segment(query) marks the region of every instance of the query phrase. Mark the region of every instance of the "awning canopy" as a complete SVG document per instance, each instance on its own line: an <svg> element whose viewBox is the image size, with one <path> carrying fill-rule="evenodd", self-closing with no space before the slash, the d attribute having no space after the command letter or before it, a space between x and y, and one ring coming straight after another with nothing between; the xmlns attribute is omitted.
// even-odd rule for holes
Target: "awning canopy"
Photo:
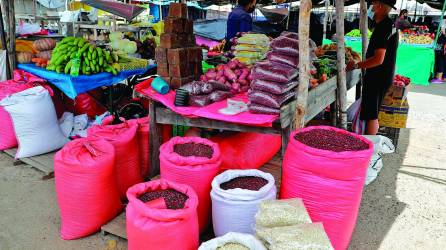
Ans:
<svg viewBox="0 0 446 250"><path fill-rule="evenodd" d="M140 14L145 10L145 8L140 6L131 4L127 4L113 0L82 0L81 2L90 6L110 13L124 18L130 21L131 20Z"/></svg>

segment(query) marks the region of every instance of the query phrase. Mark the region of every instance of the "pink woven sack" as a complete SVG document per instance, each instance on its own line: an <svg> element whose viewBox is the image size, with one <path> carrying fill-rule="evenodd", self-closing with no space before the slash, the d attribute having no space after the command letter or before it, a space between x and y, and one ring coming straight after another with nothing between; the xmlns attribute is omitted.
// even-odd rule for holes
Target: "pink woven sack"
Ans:
<svg viewBox="0 0 446 250"><path fill-rule="evenodd" d="M126 200L125 196L128 188L143 181L141 175L139 154L138 141L136 135L138 127L137 123L124 123L117 125L93 126L88 131L88 137L102 138L110 142L114 146L116 154L115 166L116 172L116 179L119 192L122 200Z"/></svg>
<svg viewBox="0 0 446 250"><path fill-rule="evenodd" d="M318 126L314 127L309 127L292 133L290 139L283 162L281 191L280 194L280 199L297 198L302 198L313 222L322 222L334 248L339 250L347 249L356 223L359 208L368 165L373 153L373 143L363 137L357 135L337 128L325 126ZM298 141L294 138L297 133L313 130L314 129L322 129L333 130L339 133L348 134L368 144L370 148L360 151L352 151L336 152L318 149L308 146Z"/></svg>
<svg viewBox="0 0 446 250"><path fill-rule="evenodd" d="M179 184L161 179L138 184L133 186L128 190L127 195L129 202L126 209L126 223L128 246L128 250L180 250L196 250L199 245L197 210L198 199L196 194L192 188L186 185ZM145 192L166 189L173 189L182 193L189 197L185 204L185 208L176 210L161 208L155 208L143 203L138 197Z"/></svg>
<svg viewBox="0 0 446 250"><path fill-rule="evenodd" d="M178 183L185 184L193 188L197 194L199 202L198 209L199 224L200 232L203 232L208 226L210 222L211 212L211 202L210 198L211 184L213 179L218 173L221 162L221 155L220 150L217 144L205 139L197 137L175 137L162 145L160 149L160 168L161 178ZM184 157L174 152L174 146L178 144L185 144L187 143L192 143L208 145L212 148L213 153L211 158L194 156Z"/></svg>
<svg viewBox="0 0 446 250"><path fill-rule="evenodd" d="M112 219L123 209L116 184L114 163L115 159L115 151L112 145L108 142L99 138L82 138L70 142L61 150L55 155L55 181L57 197L61 215L61 239L68 240L76 239L87 236L100 230L101 226L105 224Z"/></svg>

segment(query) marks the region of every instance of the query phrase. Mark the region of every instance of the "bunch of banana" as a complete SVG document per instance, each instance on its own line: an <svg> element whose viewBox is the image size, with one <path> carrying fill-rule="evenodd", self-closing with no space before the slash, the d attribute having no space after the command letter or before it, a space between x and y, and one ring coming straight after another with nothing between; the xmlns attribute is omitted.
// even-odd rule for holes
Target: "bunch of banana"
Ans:
<svg viewBox="0 0 446 250"><path fill-rule="evenodd" d="M72 65L74 59L79 59L80 61L79 74L84 74L88 75L103 72L107 72L117 75L117 70L111 66L115 62L119 59L116 53L111 53L103 49L93 45L83 38L67 37L60 41L53 50L51 59L46 69L54 71L58 73L62 73L74 75L71 71Z"/></svg>

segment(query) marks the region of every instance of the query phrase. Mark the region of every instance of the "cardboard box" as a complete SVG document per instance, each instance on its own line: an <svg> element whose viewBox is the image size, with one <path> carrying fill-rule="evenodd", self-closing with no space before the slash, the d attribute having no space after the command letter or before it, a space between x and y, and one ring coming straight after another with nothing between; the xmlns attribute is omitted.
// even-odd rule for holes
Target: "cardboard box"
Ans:
<svg viewBox="0 0 446 250"><path fill-rule="evenodd" d="M383 105L393 106L397 105L401 106L407 98L407 95L409 91L409 86L401 87L399 87L392 85L387 92L383 100Z"/></svg>
<svg viewBox="0 0 446 250"><path fill-rule="evenodd" d="M183 3L171 3L169 6L169 10L168 17L184 18L188 18L187 5Z"/></svg>
<svg viewBox="0 0 446 250"><path fill-rule="evenodd" d="M167 53L167 60L169 64L173 64L177 65L182 64L187 64L188 60L188 48L178 48L176 49L169 49Z"/></svg>
<svg viewBox="0 0 446 250"><path fill-rule="evenodd" d="M378 118L380 126L394 128L406 128L408 114L409 112L409 105L407 99L397 104L396 105L394 101L394 105L382 105L379 113Z"/></svg>

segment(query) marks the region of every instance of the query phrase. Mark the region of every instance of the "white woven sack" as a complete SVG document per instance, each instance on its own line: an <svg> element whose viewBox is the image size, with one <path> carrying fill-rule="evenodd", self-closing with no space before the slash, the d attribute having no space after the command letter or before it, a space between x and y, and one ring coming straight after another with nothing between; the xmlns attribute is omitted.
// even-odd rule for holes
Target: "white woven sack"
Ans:
<svg viewBox="0 0 446 250"><path fill-rule="evenodd" d="M377 177L383 166L382 156L385 154L394 153L395 151L395 147L393 144L392 140L386 137L379 135L365 135L363 136L373 142L374 146L374 152L371 158L367 171L365 185L368 185L374 181Z"/></svg>
<svg viewBox="0 0 446 250"><path fill-rule="evenodd" d="M257 213L259 205L263 200L269 200L276 199L276 189L274 177L271 174L263 172L259 170L228 170L215 177L212 183L211 197L212 203L212 215L214 232L216 236L221 236L229 232L236 232L254 234L255 232L255 214ZM237 177L242 177L244 176L252 176L261 177L267 180L269 182L259 190L255 191L247 190L238 188L234 189L224 190L220 188L220 184L231 180Z"/></svg>
<svg viewBox="0 0 446 250"><path fill-rule="evenodd" d="M48 91L40 85L11 95L3 99L0 103L11 116L19 145L16 158L20 158L29 157L46 153L59 149L69 142L60 129L54 105Z"/></svg>
<svg viewBox="0 0 446 250"><path fill-rule="evenodd" d="M218 248L223 246L229 243L237 243L242 245L250 249L251 250L266 250L266 249L262 243L257 238L252 235L233 232L229 232L223 236L216 238L213 239L203 243L198 249L199 250L217 250Z"/></svg>

